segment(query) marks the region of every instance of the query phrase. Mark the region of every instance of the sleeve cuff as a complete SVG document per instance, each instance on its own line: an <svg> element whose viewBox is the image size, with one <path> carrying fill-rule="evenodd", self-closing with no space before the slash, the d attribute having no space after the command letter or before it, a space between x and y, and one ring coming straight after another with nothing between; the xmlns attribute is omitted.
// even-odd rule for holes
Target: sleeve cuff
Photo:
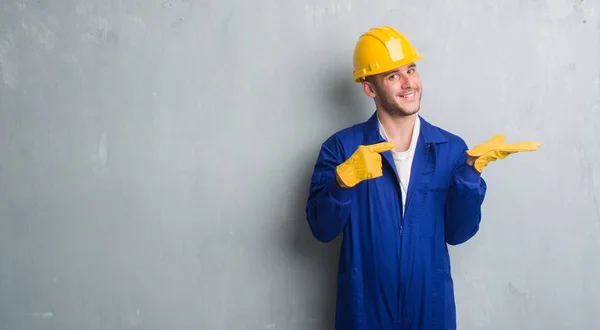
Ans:
<svg viewBox="0 0 600 330"><path fill-rule="evenodd" d="M481 181L481 173L477 172L474 168L465 162L457 169L457 176L460 181L467 184L472 185L478 185Z"/></svg>
<svg viewBox="0 0 600 330"><path fill-rule="evenodd" d="M330 198L340 204L346 204L350 203L351 197L351 188L344 188L340 187L334 179L329 185L327 189Z"/></svg>

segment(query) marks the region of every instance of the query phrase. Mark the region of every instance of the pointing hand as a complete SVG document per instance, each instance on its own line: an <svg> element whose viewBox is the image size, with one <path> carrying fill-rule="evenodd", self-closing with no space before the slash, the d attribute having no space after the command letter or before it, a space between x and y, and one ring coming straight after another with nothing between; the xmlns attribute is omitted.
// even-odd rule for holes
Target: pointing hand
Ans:
<svg viewBox="0 0 600 330"><path fill-rule="evenodd" d="M362 181L375 178L382 176L382 162L380 153L393 149L396 146L391 142L382 142L377 144L367 145L360 145L350 158L336 168L337 177L345 187L352 187Z"/></svg>
<svg viewBox="0 0 600 330"><path fill-rule="evenodd" d="M508 155L519 152L536 151L542 144L535 142L524 142L512 144L505 144L506 137L502 134L498 134L489 140L467 151L467 154L472 157L476 158L474 162L474 168L480 173L489 163L499 159L505 159Z"/></svg>

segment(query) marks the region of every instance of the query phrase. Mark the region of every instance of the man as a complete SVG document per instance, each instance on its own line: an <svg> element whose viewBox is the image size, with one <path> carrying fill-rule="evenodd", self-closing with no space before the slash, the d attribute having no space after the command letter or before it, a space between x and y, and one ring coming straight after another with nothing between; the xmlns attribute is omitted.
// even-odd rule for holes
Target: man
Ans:
<svg viewBox="0 0 600 330"><path fill-rule="evenodd" d="M429 123L418 115L423 88L414 62L423 58L404 35L388 26L371 29L359 38L354 51L354 80L361 83L364 93L375 101L376 109L370 120L336 132L322 144L311 180L306 210L309 226L316 239L326 243L343 233L337 280L336 329L343 330L363 329L368 330L437 330L456 329L454 290L447 244L454 245L464 243L478 232L481 216L481 206L487 189L481 170L491 162L516 152L537 150L539 143L504 144L504 136L499 135L469 151L462 138Z"/></svg>

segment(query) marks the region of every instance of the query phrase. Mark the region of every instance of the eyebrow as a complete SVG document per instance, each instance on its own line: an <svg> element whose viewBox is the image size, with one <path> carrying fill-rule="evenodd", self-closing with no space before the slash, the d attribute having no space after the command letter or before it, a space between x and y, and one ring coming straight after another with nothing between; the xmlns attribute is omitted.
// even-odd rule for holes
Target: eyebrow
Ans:
<svg viewBox="0 0 600 330"><path fill-rule="evenodd" d="M388 76L392 74L397 74L401 72L401 70L397 68L395 69L394 69L390 71L385 75ZM411 69L416 68L416 64L413 63L408 66L408 69Z"/></svg>

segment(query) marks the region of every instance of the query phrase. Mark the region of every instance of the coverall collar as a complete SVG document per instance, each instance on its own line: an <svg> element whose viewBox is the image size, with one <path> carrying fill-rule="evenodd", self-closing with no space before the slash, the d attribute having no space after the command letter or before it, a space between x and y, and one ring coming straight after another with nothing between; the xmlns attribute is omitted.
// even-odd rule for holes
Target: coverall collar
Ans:
<svg viewBox="0 0 600 330"><path fill-rule="evenodd" d="M429 123L420 115L420 134L418 143L423 143L427 144L436 143L443 143L448 141L446 137L440 132L439 128L435 127ZM376 110L368 120L366 127L367 131L365 144L373 144L381 142L385 142L385 139L381 136L379 128L379 122L377 116L377 112Z"/></svg>

